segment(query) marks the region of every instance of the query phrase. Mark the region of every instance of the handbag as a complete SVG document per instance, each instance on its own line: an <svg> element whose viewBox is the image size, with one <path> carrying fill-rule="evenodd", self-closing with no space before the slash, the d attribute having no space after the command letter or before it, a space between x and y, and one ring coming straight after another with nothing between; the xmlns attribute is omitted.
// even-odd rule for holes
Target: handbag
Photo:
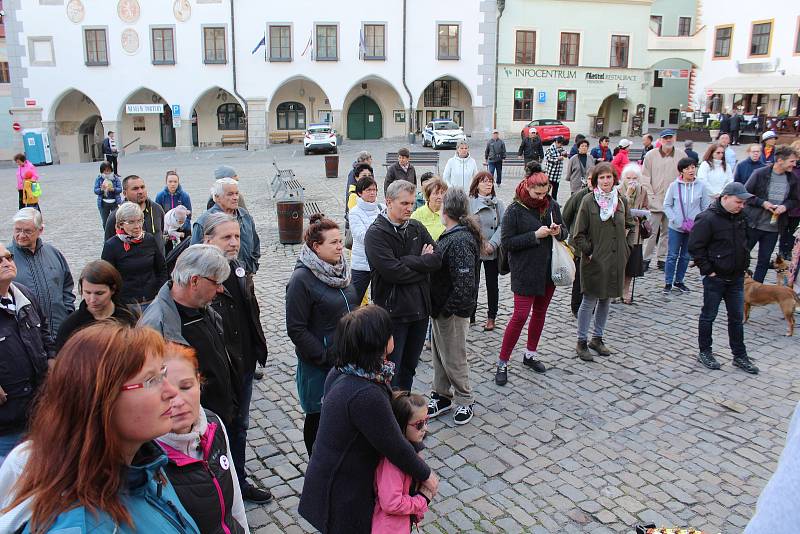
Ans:
<svg viewBox="0 0 800 534"><path fill-rule="evenodd" d="M639 235L640 239L644 240L649 238L652 234L652 226L649 220L645 218L641 218L639 222Z"/></svg>
<svg viewBox="0 0 800 534"><path fill-rule="evenodd" d="M682 196L679 183L677 187L678 188L679 202L681 207L681 211L683 216L683 220L681 225L680 230L685 233L690 233L694 225L694 220L687 219L682 199Z"/></svg>
<svg viewBox="0 0 800 534"><path fill-rule="evenodd" d="M349 250L352 250L353 244L353 238L352 233L349 227L345 229L345 232L344 247Z"/></svg>
<svg viewBox="0 0 800 534"><path fill-rule="evenodd" d="M508 254L504 247L500 245L497 250L498 273L501 275L506 275L510 273L510 267L509 263Z"/></svg>
<svg viewBox="0 0 800 534"><path fill-rule="evenodd" d="M565 244L553 237L552 242L551 271L551 279L555 286L572 286L576 275L576 270L573 253Z"/></svg>

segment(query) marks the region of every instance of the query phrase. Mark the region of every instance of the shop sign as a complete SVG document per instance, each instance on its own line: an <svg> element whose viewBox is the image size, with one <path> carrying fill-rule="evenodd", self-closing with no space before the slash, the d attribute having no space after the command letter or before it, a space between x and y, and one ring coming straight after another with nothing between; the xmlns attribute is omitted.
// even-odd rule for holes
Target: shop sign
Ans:
<svg viewBox="0 0 800 534"><path fill-rule="evenodd" d="M159 114L163 113L164 104L126 104L126 114Z"/></svg>
<svg viewBox="0 0 800 534"><path fill-rule="evenodd" d="M639 75L633 74L625 74L605 72L585 72L585 80L592 82L618 81L628 81L635 82L639 80Z"/></svg>
<svg viewBox="0 0 800 534"><path fill-rule="evenodd" d="M538 103L545 103L546 101L546 92L544 91L539 91L538 94Z"/></svg>
<svg viewBox="0 0 800 534"><path fill-rule="evenodd" d="M659 77L664 78L670 78L689 79L689 69L659 69Z"/></svg>
<svg viewBox="0 0 800 534"><path fill-rule="evenodd" d="M628 92L627 87L621 86L623 87L618 87L618 97L621 99L626 99L628 95Z"/></svg>
<svg viewBox="0 0 800 534"><path fill-rule="evenodd" d="M524 99L524 91L521 89L516 89L514 94L514 98L517 100L521 100Z"/></svg>
<svg viewBox="0 0 800 534"><path fill-rule="evenodd" d="M577 79L577 70L550 68L511 68L507 67L503 69L507 77L516 77L540 79Z"/></svg>
<svg viewBox="0 0 800 534"><path fill-rule="evenodd" d="M567 94L566 91L558 91L558 101L561 102L565 102L567 98Z"/></svg>

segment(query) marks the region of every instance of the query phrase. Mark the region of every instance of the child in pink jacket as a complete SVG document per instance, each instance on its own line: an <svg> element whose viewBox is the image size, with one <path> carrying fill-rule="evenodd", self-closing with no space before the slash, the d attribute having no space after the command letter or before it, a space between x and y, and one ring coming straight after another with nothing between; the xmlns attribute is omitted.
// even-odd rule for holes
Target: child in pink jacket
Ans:
<svg viewBox="0 0 800 534"><path fill-rule="evenodd" d="M424 493L424 489L417 487L418 493L412 496L410 492L412 485L418 486L411 476L402 471L390 462L387 458L383 458L378 464L375 477L376 499L372 522L372 534L394 534L410 532L412 524L420 521L427 510L430 497ZM427 402L425 396L400 390L393 395L392 406L394 414L407 439L415 446L420 446L427 428L428 419Z"/></svg>
<svg viewBox="0 0 800 534"><path fill-rule="evenodd" d="M17 187L19 198L19 210L27 206L23 201L23 190L25 180L30 180L33 182L39 181L39 177L36 169L31 162L27 160L25 155L21 153L14 155L14 161L17 165ZM30 203L27 205L33 207Z"/></svg>

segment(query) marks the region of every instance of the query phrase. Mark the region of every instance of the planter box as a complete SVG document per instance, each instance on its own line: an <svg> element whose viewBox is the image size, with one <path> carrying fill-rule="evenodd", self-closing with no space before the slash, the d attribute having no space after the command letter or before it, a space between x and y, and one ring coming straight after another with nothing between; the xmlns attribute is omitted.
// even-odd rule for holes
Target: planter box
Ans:
<svg viewBox="0 0 800 534"><path fill-rule="evenodd" d="M678 129L676 139L678 141L684 141L689 140L699 142L710 142L711 140L708 130L684 130Z"/></svg>

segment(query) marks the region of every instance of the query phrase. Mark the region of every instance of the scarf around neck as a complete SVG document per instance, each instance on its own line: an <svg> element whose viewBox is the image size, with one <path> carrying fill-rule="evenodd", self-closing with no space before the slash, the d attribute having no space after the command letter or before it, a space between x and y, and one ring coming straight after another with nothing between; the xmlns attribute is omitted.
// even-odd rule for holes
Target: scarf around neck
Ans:
<svg viewBox="0 0 800 534"><path fill-rule="evenodd" d="M534 185L535 181L541 183L543 173L537 173L525 178L518 184L515 191L516 199L526 207L530 209L536 209L541 212L545 212L549 206L550 198L549 194L544 196L542 199L534 199L529 193L528 188Z"/></svg>
<svg viewBox="0 0 800 534"><path fill-rule="evenodd" d="M199 417L188 433L184 434L169 433L164 435L157 439L158 442L165 444L178 451L188 456L197 458L197 452L201 451L205 436L209 426L205 412L202 406L199 411Z"/></svg>
<svg viewBox="0 0 800 534"><path fill-rule="evenodd" d="M601 221L606 221L612 217L618 205L619 198L617 185L615 185L610 192L607 193L602 191L599 187L594 189L593 193L595 200L600 208L600 215Z"/></svg>
<svg viewBox="0 0 800 534"><path fill-rule="evenodd" d="M133 237L125 233L122 229L118 229L116 233L117 237L123 242L123 247L126 252L131 249L131 244L138 244L142 243L144 236L145 232L143 230L139 237Z"/></svg>
<svg viewBox="0 0 800 534"><path fill-rule="evenodd" d="M348 286L351 281L351 275L350 268L343 254L338 264L332 265L320 259L318 255L305 244L303 244L299 257L300 262L305 266L322 282L331 287L340 289Z"/></svg>
<svg viewBox="0 0 800 534"><path fill-rule="evenodd" d="M395 369L395 364L388 360L383 362L380 370L375 372L367 371L352 364L348 364L342 367L337 367L337 370L344 374L362 378L384 385L389 385L394 375Z"/></svg>

